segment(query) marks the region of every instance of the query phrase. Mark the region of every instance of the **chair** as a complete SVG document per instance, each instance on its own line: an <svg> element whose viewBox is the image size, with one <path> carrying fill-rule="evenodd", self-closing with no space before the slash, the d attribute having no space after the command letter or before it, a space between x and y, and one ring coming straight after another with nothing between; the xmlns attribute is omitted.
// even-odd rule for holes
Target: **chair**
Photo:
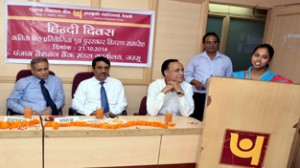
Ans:
<svg viewBox="0 0 300 168"><path fill-rule="evenodd" d="M73 80L72 91L71 96L73 100L74 96L74 95L80 82L86 79L90 78L94 76L93 72L79 72L81 73L77 73L74 78ZM76 110L71 107L69 109L69 115L83 115L79 113L78 114Z"/></svg>
<svg viewBox="0 0 300 168"><path fill-rule="evenodd" d="M86 79L90 78L94 76L94 73L92 72L81 72L76 74L73 80L72 91L72 100L74 97L74 95L80 82ZM69 115L83 115L79 113L78 114L76 110L71 107L69 109ZM125 110L120 114L125 115L127 115L127 111Z"/></svg>
<svg viewBox="0 0 300 168"><path fill-rule="evenodd" d="M147 115L147 96L144 96L141 101L139 111L139 113L134 113L134 115Z"/></svg>
<svg viewBox="0 0 300 168"><path fill-rule="evenodd" d="M20 70L17 74L16 77L16 81L15 81L16 83L19 79L32 75L32 74L31 70L26 70L28 69L24 70ZM49 71L49 74L54 75L55 75L55 73L51 71Z"/></svg>
<svg viewBox="0 0 300 168"><path fill-rule="evenodd" d="M22 69L24 70L21 70L17 73L15 82L17 82L19 79L32 75L32 74L31 70L27 69ZM7 111L7 115L22 115L18 113L13 111L14 110L12 110L8 108ZM51 71L49 71L49 74L54 75L55 75L55 73ZM59 109L59 113L61 116L62 112L61 109Z"/></svg>

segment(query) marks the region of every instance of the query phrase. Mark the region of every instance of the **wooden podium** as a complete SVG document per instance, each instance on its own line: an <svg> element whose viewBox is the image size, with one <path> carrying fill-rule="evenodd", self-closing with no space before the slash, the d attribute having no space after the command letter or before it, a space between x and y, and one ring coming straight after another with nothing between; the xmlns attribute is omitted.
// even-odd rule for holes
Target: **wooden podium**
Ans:
<svg viewBox="0 0 300 168"><path fill-rule="evenodd" d="M216 167L220 168L247 167L268 168L281 167L279 168L288 167L289 158L293 158L299 141L296 131L295 124L299 122L300 112L300 85L260 81L238 79L211 77L206 100L211 99L210 105L206 106L203 124L203 130L200 157L199 155L197 167L206 168Z"/></svg>

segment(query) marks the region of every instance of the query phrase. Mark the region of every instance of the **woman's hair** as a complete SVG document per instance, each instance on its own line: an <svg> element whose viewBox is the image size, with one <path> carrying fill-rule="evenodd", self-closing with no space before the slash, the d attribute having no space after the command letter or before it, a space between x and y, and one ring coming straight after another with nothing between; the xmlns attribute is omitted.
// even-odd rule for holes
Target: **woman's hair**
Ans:
<svg viewBox="0 0 300 168"><path fill-rule="evenodd" d="M259 49L262 48L266 48L267 49L270 56L270 62L272 59L274 54L274 50L272 46L268 44L261 44L259 45L253 50L252 55Z"/></svg>

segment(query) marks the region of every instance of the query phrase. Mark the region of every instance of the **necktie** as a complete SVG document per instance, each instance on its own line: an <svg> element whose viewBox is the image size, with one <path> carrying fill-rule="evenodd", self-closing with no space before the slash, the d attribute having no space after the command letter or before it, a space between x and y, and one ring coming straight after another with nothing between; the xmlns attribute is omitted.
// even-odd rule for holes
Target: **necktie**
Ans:
<svg viewBox="0 0 300 168"><path fill-rule="evenodd" d="M105 89L103 85L105 82L100 82L101 86L100 95L101 93L101 106L104 110L105 114L107 112L109 112L109 106L106 93Z"/></svg>
<svg viewBox="0 0 300 168"><path fill-rule="evenodd" d="M44 86L45 82L46 81L42 80L40 81L41 89L42 93L45 100L47 104L47 107L50 106L52 110L52 115L58 115L58 111L56 106L52 99L51 99L48 89Z"/></svg>

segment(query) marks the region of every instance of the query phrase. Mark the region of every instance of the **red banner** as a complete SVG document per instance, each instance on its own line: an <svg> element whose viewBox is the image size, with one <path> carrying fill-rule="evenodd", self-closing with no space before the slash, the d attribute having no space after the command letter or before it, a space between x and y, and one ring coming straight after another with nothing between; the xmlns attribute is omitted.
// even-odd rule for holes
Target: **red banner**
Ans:
<svg viewBox="0 0 300 168"><path fill-rule="evenodd" d="M8 2L6 5L6 15L7 21L6 28L7 32L6 45L6 62L27 63L34 57L47 57L51 63L60 64L81 64L90 65L93 58L101 56L105 56L111 61L112 65L148 67L151 66L153 38L154 16L154 11L138 11L116 10L108 9L82 8L50 4L36 3L20 3Z"/></svg>

